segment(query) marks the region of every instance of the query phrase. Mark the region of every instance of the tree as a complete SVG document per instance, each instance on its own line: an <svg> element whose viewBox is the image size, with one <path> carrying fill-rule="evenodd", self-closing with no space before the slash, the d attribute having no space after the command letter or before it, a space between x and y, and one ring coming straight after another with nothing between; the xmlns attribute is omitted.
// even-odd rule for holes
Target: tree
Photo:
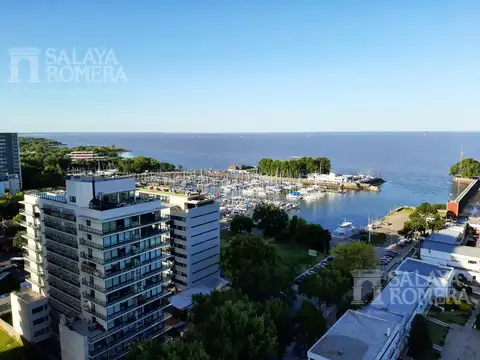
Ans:
<svg viewBox="0 0 480 360"><path fill-rule="evenodd" d="M210 358L207 354L201 342L191 337L186 337L184 338L176 338L166 343L162 343L151 340L145 340L135 343L127 356L127 360L189 360L193 359L198 360L210 360Z"/></svg>
<svg viewBox="0 0 480 360"><path fill-rule="evenodd" d="M229 300L222 305L214 309L203 321L195 326L196 332L204 345L207 353L214 359L223 360L262 360L274 355L277 347L277 338L275 329L265 315L258 314L256 304L245 299L235 301Z"/></svg>
<svg viewBox="0 0 480 360"><path fill-rule="evenodd" d="M440 215L436 206L431 205L428 203L424 202L417 207L409 216L409 220L404 223L404 227L402 231L404 235L414 232L418 232L424 236L428 230L433 231L437 231L443 229L445 225L445 221Z"/></svg>
<svg viewBox="0 0 480 360"><path fill-rule="evenodd" d="M329 159L324 157L310 158L312 157L301 157L301 158L289 160L274 160L270 158L262 158L259 163L258 169L260 173L264 175L288 177L292 177L296 178L302 175L305 175L309 173L317 173L328 174L331 169L331 163Z"/></svg>
<svg viewBox="0 0 480 360"><path fill-rule="evenodd" d="M427 323L425 319L421 314L417 314L413 320L408 341L411 353L415 358L424 356L426 354L432 349L432 343L430 339L429 328Z"/></svg>
<svg viewBox="0 0 480 360"><path fill-rule="evenodd" d="M317 250L325 254L329 253L330 247L331 235L329 231L325 229L321 225L315 224L307 224L305 220L300 218L296 223L296 228L294 238L297 243L309 248Z"/></svg>
<svg viewBox="0 0 480 360"><path fill-rule="evenodd" d="M303 281L299 284L299 288L298 290L299 294L303 295L311 299L316 299L320 308L324 304L340 304L344 295L348 292L352 285L352 278L350 274L346 274L339 270L331 267L327 267L304 277Z"/></svg>
<svg viewBox="0 0 480 360"><path fill-rule="evenodd" d="M230 231L235 234L243 233L244 232L251 233L253 226L254 226L253 221L250 217L241 215L236 215L232 220L230 224Z"/></svg>
<svg viewBox="0 0 480 360"><path fill-rule="evenodd" d="M206 321L206 320L214 310L216 308L221 306L228 301L234 301L242 299L243 295L234 289L231 288L226 290L215 290L208 295L193 295L192 300L193 304L188 316L189 321L195 325L199 325Z"/></svg>
<svg viewBox="0 0 480 360"><path fill-rule="evenodd" d="M259 229L263 230L264 235L268 237L272 237L279 233L287 227L288 223L288 214L277 206L272 204L262 204L257 206L254 210L253 215L253 222L257 225Z"/></svg>
<svg viewBox="0 0 480 360"><path fill-rule="evenodd" d="M26 234L26 231L18 231L15 235L13 239L13 246L17 248L22 249L23 246L27 245L28 242L27 239L22 236Z"/></svg>
<svg viewBox="0 0 480 360"><path fill-rule="evenodd" d="M465 178L471 178L480 176L480 163L474 159L470 158L466 158L457 163L450 168L449 174L452 176L457 176Z"/></svg>
<svg viewBox="0 0 480 360"><path fill-rule="evenodd" d="M265 300L287 288L292 279L292 275L290 271L281 260L277 252L275 247L267 243L263 238L254 236L237 235L231 241L229 246L223 249L221 258L222 268L225 272L226 276L231 282L233 288L238 289L244 294L255 300Z"/></svg>
<svg viewBox="0 0 480 360"><path fill-rule="evenodd" d="M290 313L290 308L285 302L279 299L272 299L265 302L264 304L260 303L259 308L259 314L264 314L267 320L271 322L276 331L277 337L277 355L281 358L284 354L286 349L291 343L293 339L293 322Z"/></svg>
<svg viewBox="0 0 480 360"><path fill-rule="evenodd" d="M376 263L376 259L374 247L370 244L362 242L352 242L352 243L335 248L331 252L334 256L333 265L334 267L343 271L344 272L350 272L354 270L371 269L375 267Z"/></svg>
<svg viewBox="0 0 480 360"><path fill-rule="evenodd" d="M12 220L14 222L18 224L19 223L23 221L24 219L23 215L19 214L18 214L14 216Z"/></svg>
<svg viewBox="0 0 480 360"><path fill-rule="evenodd" d="M288 231L291 236L292 236L296 233L298 221L299 221L299 217L296 215L294 215L290 220L289 224L288 225Z"/></svg>
<svg viewBox="0 0 480 360"><path fill-rule="evenodd" d="M295 340L305 350L311 347L317 340L323 336L326 331L326 323L321 311L316 308L313 304L306 300L304 300L301 305L301 306L296 315Z"/></svg>

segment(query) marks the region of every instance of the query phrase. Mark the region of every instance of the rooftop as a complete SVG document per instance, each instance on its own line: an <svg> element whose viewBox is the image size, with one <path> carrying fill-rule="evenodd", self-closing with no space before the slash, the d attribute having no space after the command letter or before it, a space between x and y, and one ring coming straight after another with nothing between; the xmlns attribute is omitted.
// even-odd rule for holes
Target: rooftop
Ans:
<svg viewBox="0 0 480 360"><path fill-rule="evenodd" d="M183 191L178 192L161 190L153 189L146 187L142 188L137 188L137 191L148 193L156 195L171 196L180 196L185 197L192 196L197 194L199 193L187 193Z"/></svg>
<svg viewBox="0 0 480 360"><path fill-rule="evenodd" d="M406 272L415 273L426 278L430 278L432 276L439 278L448 278L453 270L452 268L440 266L433 264L420 260L411 258L407 258L397 267L396 272Z"/></svg>
<svg viewBox="0 0 480 360"><path fill-rule="evenodd" d="M99 176L99 177L87 175L70 175L65 178L65 180L75 181L80 182L93 182L91 181L100 182L111 181L121 179L131 178L133 179L134 177L130 175L126 175L120 176L116 175L108 176Z"/></svg>
<svg viewBox="0 0 480 360"><path fill-rule="evenodd" d="M464 230L463 226L454 225L433 233L427 238L427 241L449 244L460 245L462 242L462 235Z"/></svg>
<svg viewBox="0 0 480 360"><path fill-rule="evenodd" d="M454 245L429 241L427 241L423 244L422 249L427 250L431 250L453 254L480 258L480 248L471 246L459 245Z"/></svg>
<svg viewBox="0 0 480 360"><path fill-rule="evenodd" d="M14 294L24 301L28 303L35 302L44 299L48 299L43 295L26 289L25 289Z"/></svg>
<svg viewBox="0 0 480 360"><path fill-rule="evenodd" d="M390 338L395 334L395 330L398 325L393 322L356 311L348 310L320 340L309 350L309 354L316 354L331 360L374 360Z"/></svg>
<svg viewBox="0 0 480 360"><path fill-rule="evenodd" d="M178 294L171 297L170 301L173 307L181 310L189 308L192 306L192 297L195 295L205 295L209 294L213 291L224 287L228 285L228 281L220 277L208 282L202 285L186 289Z"/></svg>

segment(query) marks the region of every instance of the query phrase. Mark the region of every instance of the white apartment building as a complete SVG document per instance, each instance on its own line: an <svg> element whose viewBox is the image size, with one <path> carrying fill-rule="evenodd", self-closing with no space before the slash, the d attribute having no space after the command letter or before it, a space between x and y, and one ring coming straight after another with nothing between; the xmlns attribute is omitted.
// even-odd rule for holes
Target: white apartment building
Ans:
<svg viewBox="0 0 480 360"><path fill-rule="evenodd" d="M175 263L173 271L175 284L179 290L206 285L211 285L212 289L222 285L219 268L220 254L220 220L219 204L199 193L182 193L168 192L147 188L148 189L136 189L140 195L149 198L155 198L161 200L168 208L174 259Z"/></svg>
<svg viewBox="0 0 480 360"><path fill-rule="evenodd" d="M164 338L169 327L165 321L171 316L166 312L171 292L171 257L167 210L158 199L137 198L135 191L135 179L131 177L103 178L69 177L66 181L66 192L30 192L25 194L24 209L26 232L24 236L27 240L25 260L25 268L30 274L28 281L32 284L31 291L39 295L25 300L31 308L48 299L52 330L59 333L63 360L85 360L122 359L132 343L145 338ZM30 312L12 311L13 322L21 325L30 323Z"/></svg>
<svg viewBox="0 0 480 360"><path fill-rule="evenodd" d="M395 271L395 275L380 293L373 300L369 305L356 311L349 310L309 349L307 356L309 360L391 360L399 358L401 352L407 343L411 324L416 314L426 314L432 302L449 294L454 272L453 268L440 266L415 259L407 258L398 267Z"/></svg>

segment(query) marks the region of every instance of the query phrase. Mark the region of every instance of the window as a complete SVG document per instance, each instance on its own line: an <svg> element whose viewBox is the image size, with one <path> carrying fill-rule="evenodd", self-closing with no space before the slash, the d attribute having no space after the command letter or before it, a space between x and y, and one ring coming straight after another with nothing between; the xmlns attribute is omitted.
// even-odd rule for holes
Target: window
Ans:
<svg viewBox="0 0 480 360"><path fill-rule="evenodd" d="M42 317L38 319L33 321L33 325L37 325L42 323L48 320L48 317Z"/></svg>
<svg viewBox="0 0 480 360"><path fill-rule="evenodd" d="M87 238L88 240L92 240L92 235L91 234L87 234Z"/></svg>
<svg viewBox="0 0 480 360"><path fill-rule="evenodd" d="M42 329L35 332L34 333L34 337L36 337L42 335L46 333L48 333L49 329L49 327L46 327Z"/></svg>
<svg viewBox="0 0 480 360"><path fill-rule="evenodd" d="M37 307L33 309L32 310L32 314L35 314L40 312L43 311L44 307L42 306L38 306L40 307Z"/></svg>
<svg viewBox="0 0 480 360"><path fill-rule="evenodd" d="M477 264L477 261L469 260L468 259L468 263L471 264Z"/></svg>
<svg viewBox="0 0 480 360"><path fill-rule="evenodd" d="M91 221L90 220L86 220L86 224L87 226L91 226Z"/></svg>
<svg viewBox="0 0 480 360"><path fill-rule="evenodd" d="M69 201L73 203L76 203L76 197L74 196L69 196Z"/></svg>

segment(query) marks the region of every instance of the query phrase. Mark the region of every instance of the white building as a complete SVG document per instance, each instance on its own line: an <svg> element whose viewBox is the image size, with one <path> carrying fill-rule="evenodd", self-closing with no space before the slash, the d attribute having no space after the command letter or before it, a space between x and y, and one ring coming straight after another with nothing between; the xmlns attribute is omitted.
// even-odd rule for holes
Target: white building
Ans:
<svg viewBox="0 0 480 360"><path fill-rule="evenodd" d="M349 310L331 327L323 337L316 342L308 352L308 360L389 360L398 358L407 341L411 324L416 314L422 314L426 313L432 301L448 294L453 274L453 268L437 266L418 260L408 258L398 266L393 278L368 306L357 311Z"/></svg>
<svg viewBox="0 0 480 360"><path fill-rule="evenodd" d="M464 236L465 229L465 225L455 225L434 233L429 236L425 241L420 251L420 259L436 264L446 266L452 266L455 270L456 274L463 274L468 280L479 280L480 276L480 248L475 246L465 246L466 240Z"/></svg>
<svg viewBox="0 0 480 360"><path fill-rule="evenodd" d="M20 192L21 192L21 180L18 174L12 174L10 175L0 175L0 197L4 196L6 192L12 194L10 195L15 195Z"/></svg>
<svg viewBox="0 0 480 360"><path fill-rule="evenodd" d="M213 284L214 288L219 281L220 241L220 217L219 204L212 199L208 199L204 195L197 193L187 194L183 192L179 193L159 191L154 189L139 189L138 193L142 196L159 199L168 207L168 211L171 221L170 225L174 259L175 263L173 271L175 284L181 290L206 284Z"/></svg>
<svg viewBox="0 0 480 360"><path fill-rule="evenodd" d="M28 281L32 284L32 291L39 295L34 298L24 300L35 306L41 301L49 303L52 330L59 333L63 359L96 359L121 359L128 351L131 344L143 338L163 338L169 327L165 321L171 316L164 311L169 305L172 260L171 260L169 230L166 209L159 200L140 198L135 195L135 179L130 177L108 178L94 178L72 177L66 180L66 191L53 193L31 192L25 194L24 209L27 245L25 259L25 268L30 274ZM30 312L12 311L12 317L20 326L30 323Z"/></svg>

